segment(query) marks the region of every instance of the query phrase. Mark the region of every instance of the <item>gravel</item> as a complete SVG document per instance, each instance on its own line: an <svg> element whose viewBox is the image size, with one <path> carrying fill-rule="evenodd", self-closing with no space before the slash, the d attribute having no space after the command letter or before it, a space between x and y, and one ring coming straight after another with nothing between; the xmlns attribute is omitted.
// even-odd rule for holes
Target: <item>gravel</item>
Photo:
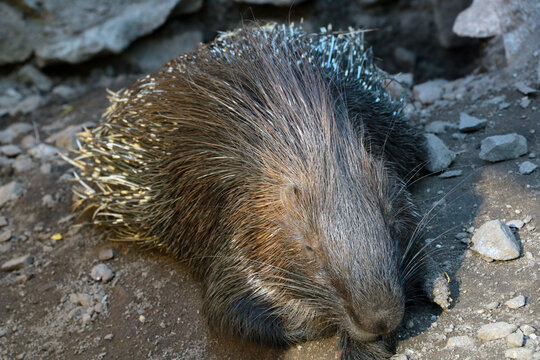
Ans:
<svg viewBox="0 0 540 360"><path fill-rule="evenodd" d="M481 150L479 155L482 160L486 160L492 162L500 161L518 158L518 157L527 153L527 141L524 137L515 133L503 135L486 137L481 143Z"/></svg>
<svg viewBox="0 0 540 360"><path fill-rule="evenodd" d="M509 227L500 220L493 220L485 223L475 231L471 240L472 244L471 249L481 255L483 259L488 261L497 260L511 260L520 256L520 247Z"/></svg>
<svg viewBox="0 0 540 360"><path fill-rule="evenodd" d="M495 323L487 324L482 326L479 330L477 335L481 340L488 341L504 338L512 333L517 330L517 326L515 325L504 322L497 322Z"/></svg>

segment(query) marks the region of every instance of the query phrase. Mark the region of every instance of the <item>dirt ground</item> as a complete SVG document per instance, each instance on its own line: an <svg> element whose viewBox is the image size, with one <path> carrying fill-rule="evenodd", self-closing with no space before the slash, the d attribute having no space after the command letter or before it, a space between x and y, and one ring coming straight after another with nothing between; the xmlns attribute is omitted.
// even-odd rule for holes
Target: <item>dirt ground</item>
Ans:
<svg viewBox="0 0 540 360"><path fill-rule="evenodd" d="M26 190L21 197L0 208L0 216L5 216L13 236L0 244L0 264L28 253L35 261L19 270L0 272L0 359L311 359L336 359L337 338L302 344L287 350L277 350L244 343L212 331L207 325L202 314L199 284L191 278L185 268L171 257L126 244L109 242L106 235L90 227L74 227L70 211L72 200L69 165L57 160L40 161L51 164L51 172L45 171L38 160L28 172L2 175L1 186L15 180ZM422 179L414 188L415 199L422 212L431 218L426 236L433 239L434 256L450 277L454 302L450 309L442 312L436 307L421 304L406 320L400 331L398 353L413 359L503 359L505 350L510 348L505 339L484 342L477 337L478 329L484 324L502 321L524 328L527 324L538 330L525 337L525 348L535 349L538 359L540 328L540 233L536 227L540 225L540 170L524 176L518 172L518 165L526 160L538 164L538 158L528 154L540 154L540 144L536 137L540 131L539 96L530 96L531 103L524 108L518 104L523 97L512 85L520 79L530 79L535 73L500 73L457 79L454 86L468 89L465 97L418 108L413 118L420 123L438 120L458 124L460 111L489 120L487 128L463 136L451 136L458 130L451 130L439 135L449 148L459 153L451 168L464 171L461 176L443 180L435 175ZM0 129L16 121L34 123L41 140L69 126L89 121L98 122L107 104L105 87L98 87L68 102L53 101L29 115L1 120ZM513 261L487 262L472 252L456 235L490 220L522 220L528 216L533 219L516 233L522 247L521 256ZM518 159L489 164L478 157L480 141L488 136L515 132L527 137L528 153ZM109 283L95 282L90 275L92 267L104 262L115 274ZM448 339L456 336L469 336L473 343L463 347L447 347ZM526 296L526 306L510 310L504 302L518 295ZM135 78L119 76L108 86L114 90L128 86ZM113 249L113 259L100 260L100 250ZM503 95L508 106L488 101ZM42 202L45 195L52 195L52 202ZM54 234L61 234L61 240L51 240ZM497 300L500 306L487 306Z"/></svg>

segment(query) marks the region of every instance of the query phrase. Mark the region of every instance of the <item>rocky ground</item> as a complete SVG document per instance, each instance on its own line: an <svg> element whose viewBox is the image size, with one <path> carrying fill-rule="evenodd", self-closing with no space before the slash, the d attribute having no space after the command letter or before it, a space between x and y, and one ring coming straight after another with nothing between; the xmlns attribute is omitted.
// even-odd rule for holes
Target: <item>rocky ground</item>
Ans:
<svg viewBox="0 0 540 360"><path fill-rule="evenodd" d="M209 329L202 314L199 284L190 277L186 269L171 257L126 244L107 241L107 235L89 226L76 226L72 213L71 168L56 155L76 146L75 132L97 125L107 104L107 88L115 91L130 85L138 77L111 65L92 69L70 68L70 75L58 77L58 69L51 69L51 78L30 63L2 76L0 86L0 359L284 359L336 359L337 337L303 344L285 350L264 348L233 339ZM413 185L416 202L426 218L426 239L432 256L447 274L453 302L445 312L430 304L417 304L399 331L398 359L540 359L540 205L538 199L540 195L540 145L537 135L540 130L540 44L534 44L535 53L512 67L497 67L453 80L424 81L423 77L401 74L387 86L393 95L405 98L405 113L429 139L432 173ZM424 62L423 71L438 77L443 62ZM205 40L208 33L192 32L188 42ZM394 57L398 67L409 60L406 51ZM155 66L138 62L138 68ZM382 31L381 41L392 32ZM205 20L209 15L202 14L197 21ZM126 58L103 60L124 62ZM313 12L325 10L320 4ZM127 51L137 52L138 44ZM464 74L456 70L453 77Z"/></svg>

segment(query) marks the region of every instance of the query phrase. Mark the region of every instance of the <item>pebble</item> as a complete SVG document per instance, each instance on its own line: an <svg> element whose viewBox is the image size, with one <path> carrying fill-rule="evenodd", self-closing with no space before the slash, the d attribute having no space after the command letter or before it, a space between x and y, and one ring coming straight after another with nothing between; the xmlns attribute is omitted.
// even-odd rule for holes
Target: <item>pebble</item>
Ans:
<svg viewBox="0 0 540 360"><path fill-rule="evenodd" d="M520 253L520 248L518 243L508 226L504 224L501 220L493 220L485 223L475 231L471 240L472 244L471 249L481 255L486 261L499 260L511 260L519 257Z"/></svg>
<svg viewBox="0 0 540 360"><path fill-rule="evenodd" d="M59 151L57 148L43 143L41 143L36 146L28 150L28 154L34 158L36 159L45 160L49 160L55 158Z"/></svg>
<svg viewBox="0 0 540 360"><path fill-rule="evenodd" d="M526 97L521 98L520 102L520 106L525 109L526 108L530 105L531 101L528 97L524 96Z"/></svg>
<svg viewBox="0 0 540 360"><path fill-rule="evenodd" d="M98 256L99 260L104 261L112 259L114 256L114 251L110 248L106 248L108 249L101 249L99 252Z"/></svg>
<svg viewBox="0 0 540 360"><path fill-rule="evenodd" d="M442 98L443 92L443 85L447 83L447 80L437 79L438 80L433 80L420 84L413 86L413 93L416 99L422 103L426 104L430 104Z"/></svg>
<svg viewBox="0 0 540 360"><path fill-rule="evenodd" d="M30 170L33 166L33 162L31 158L27 155L19 155L15 160L12 165L12 166L16 173L23 173Z"/></svg>
<svg viewBox="0 0 540 360"><path fill-rule="evenodd" d="M500 302L496 301L494 301L492 302L487 304L485 307L487 310L494 310L500 306Z"/></svg>
<svg viewBox="0 0 540 360"><path fill-rule="evenodd" d="M528 348L524 348L520 347L522 348L517 348L509 349L505 351L504 355L506 358L522 360L529 360L533 358L534 351Z"/></svg>
<svg viewBox="0 0 540 360"><path fill-rule="evenodd" d="M424 130L428 133L441 134L446 132L447 130L456 129L457 127L456 125L449 122L441 121L433 121L425 126Z"/></svg>
<svg viewBox="0 0 540 360"><path fill-rule="evenodd" d="M10 109L9 113L12 117L18 114L28 114L32 112L38 108L42 104L43 100L42 96L36 95L30 95L25 99L17 104L14 108Z"/></svg>
<svg viewBox="0 0 540 360"><path fill-rule="evenodd" d="M8 221L6 217L2 216L0 216L0 227L4 227L4 226L8 225Z"/></svg>
<svg viewBox="0 0 540 360"><path fill-rule="evenodd" d="M5 145L0 147L0 153L8 157L15 157L20 154L22 153L22 149L19 147L15 145Z"/></svg>
<svg viewBox="0 0 540 360"><path fill-rule="evenodd" d="M461 170L450 170L444 172L437 177L442 178L449 178L461 176L463 173L463 171Z"/></svg>
<svg viewBox="0 0 540 360"><path fill-rule="evenodd" d="M404 354L395 354L397 355L393 355L390 359L391 360L409 360L409 359L408 355Z"/></svg>
<svg viewBox="0 0 540 360"><path fill-rule="evenodd" d="M51 194L47 194L43 196L41 201L42 205L48 208L53 208L56 204L56 202Z"/></svg>
<svg viewBox="0 0 540 360"><path fill-rule="evenodd" d="M34 258L30 255L28 254L26 255L12 259L2 264L1 269L4 271L9 271L18 270L23 268L28 265L32 264L34 262Z"/></svg>
<svg viewBox="0 0 540 360"><path fill-rule="evenodd" d="M513 309L517 309L526 305L526 299L523 295L519 295L505 302L505 304L508 308Z"/></svg>
<svg viewBox="0 0 540 360"><path fill-rule="evenodd" d="M55 87L54 87L52 91L52 94L57 96L64 100L69 100L76 96L76 91L72 88L68 86L64 85L59 85Z"/></svg>
<svg viewBox="0 0 540 360"><path fill-rule="evenodd" d="M82 317L82 324L85 325L86 325L91 322L91 315L89 314L83 314Z"/></svg>
<svg viewBox="0 0 540 360"><path fill-rule="evenodd" d="M5 242L10 240L12 236L12 233L10 229L2 229L4 230L0 231L0 242Z"/></svg>
<svg viewBox="0 0 540 360"><path fill-rule="evenodd" d="M456 153L448 149L442 140L435 135L431 134L424 134L426 141L426 145L428 156L428 163L426 167L428 171L437 172L446 169L453 162L456 157Z"/></svg>
<svg viewBox="0 0 540 360"><path fill-rule="evenodd" d="M515 84L516 89L524 95L528 95L533 94L537 92L537 90L532 88L523 82L519 82Z"/></svg>
<svg viewBox="0 0 540 360"><path fill-rule="evenodd" d="M53 83L49 77L44 74L34 66L30 64L26 64L18 70L17 75L19 79L23 82L28 84L35 85L39 90L44 92L48 91L53 87Z"/></svg>
<svg viewBox="0 0 540 360"><path fill-rule="evenodd" d="M78 304L85 307L93 307L94 305L93 297L88 294L82 293L78 293L76 297L77 297L77 304Z"/></svg>
<svg viewBox="0 0 540 360"><path fill-rule="evenodd" d="M91 271L91 277L96 281L100 281L104 283L106 283L111 280L114 276L114 275L113 271L105 264L101 263L99 264L94 266Z"/></svg>
<svg viewBox="0 0 540 360"><path fill-rule="evenodd" d="M506 337L507 344L512 347L522 347L524 343L524 338L523 334L519 331L516 331Z"/></svg>
<svg viewBox="0 0 540 360"><path fill-rule="evenodd" d="M516 228L517 229L521 229L524 225L525 224L524 221L520 220L512 220L506 223L506 225L510 227Z"/></svg>
<svg viewBox="0 0 540 360"><path fill-rule="evenodd" d="M535 164L529 161L525 161L519 165L519 173L522 175L528 175L532 173L538 166Z"/></svg>
<svg viewBox="0 0 540 360"><path fill-rule="evenodd" d="M515 325L504 322L499 322L483 325L479 330L477 336L481 339L487 341L499 339L504 338L510 334L517 330L517 326Z"/></svg>
<svg viewBox="0 0 540 360"><path fill-rule="evenodd" d="M20 145L26 150L27 150L37 145L38 143L38 142L34 136L35 135L27 135L21 140Z"/></svg>
<svg viewBox="0 0 540 360"><path fill-rule="evenodd" d="M112 340L113 338L113 334L111 333L104 336L105 341L106 340Z"/></svg>
<svg viewBox="0 0 540 360"><path fill-rule="evenodd" d="M493 162L517 158L527 152L527 141L524 137L515 133L503 135L486 137L481 143L481 150L479 155L481 159Z"/></svg>
<svg viewBox="0 0 540 360"><path fill-rule="evenodd" d="M520 328L524 335L529 336L532 334L534 334L536 330L535 328L529 325L521 325Z"/></svg>
<svg viewBox="0 0 540 360"><path fill-rule="evenodd" d="M485 119L480 119L467 114L468 113L460 113L459 131L464 132L471 132L479 130L485 128L487 124L487 120Z"/></svg>
<svg viewBox="0 0 540 360"><path fill-rule="evenodd" d="M6 203L11 200L13 200L19 197L22 193L23 192L23 188L21 184L17 182L13 181L1 187L0 188L0 206L4 205Z"/></svg>
<svg viewBox="0 0 540 360"><path fill-rule="evenodd" d="M474 339L468 336L457 336L453 337L449 337L446 347L449 348L461 347L464 348L471 348L475 346L475 344Z"/></svg>
<svg viewBox="0 0 540 360"><path fill-rule="evenodd" d="M0 329L0 338L4 337L7 333L7 329L3 327L1 328Z"/></svg>

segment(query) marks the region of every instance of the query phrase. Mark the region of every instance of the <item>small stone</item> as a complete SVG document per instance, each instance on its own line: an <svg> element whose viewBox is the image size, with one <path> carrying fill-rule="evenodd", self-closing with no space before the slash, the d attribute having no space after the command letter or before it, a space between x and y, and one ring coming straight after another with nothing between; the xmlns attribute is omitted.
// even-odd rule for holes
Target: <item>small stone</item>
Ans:
<svg viewBox="0 0 540 360"><path fill-rule="evenodd" d="M456 153L448 149L444 142L436 136L432 134L424 134L426 141L426 146L428 155L427 170L433 172L438 172L447 168L454 160L456 156Z"/></svg>
<svg viewBox="0 0 540 360"><path fill-rule="evenodd" d="M32 85L36 86L40 91L48 91L53 87L53 83L49 77L44 74L34 66L30 64L25 64L17 73L17 75L22 82Z"/></svg>
<svg viewBox="0 0 540 360"><path fill-rule="evenodd" d="M47 194L43 196L41 201L42 205L48 208L53 208L56 204L56 202L51 194Z"/></svg>
<svg viewBox="0 0 540 360"><path fill-rule="evenodd" d="M461 114L460 112L460 117L459 130L462 132L471 132L479 130L485 128L487 124L487 120L485 119L481 119L474 117L462 112Z"/></svg>
<svg viewBox="0 0 540 360"><path fill-rule="evenodd" d="M110 248L106 248L108 249L101 249L99 252L98 256L99 260L104 261L112 259L114 256L114 251Z"/></svg>
<svg viewBox="0 0 540 360"><path fill-rule="evenodd" d="M464 348L471 348L475 346L475 344L474 339L468 336L457 336L453 337L449 337L446 347L449 348L461 347Z"/></svg>
<svg viewBox="0 0 540 360"><path fill-rule="evenodd" d="M76 307L70 311L67 318L72 321L76 320L82 317L82 308L80 307Z"/></svg>
<svg viewBox="0 0 540 360"><path fill-rule="evenodd" d="M488 137L481 141L481 145L480 158L492 162L513 159L518 157L527 153L527 141L524 137L515 133Z"/></svg>
<svg viewBox="0 0 540 360"><path fill-rule="evenodd" d="M419 101L424 104L430 104L442 98L443 92L443 85L447 83L447 80L438 79L437 80L433 80L420 84L414 86L413 91L415 98Z"/></svg>
<svg viewBox="0 0 540 360"><path fill-rule="evenodd" d="M391 360L409 360L409 356L405 354L395 354L397 355L393 355L390 359Z"/></svg>
<svg viewBox="0 0 540 360"><path fill-rule="evenodd" d="M40 167L40 172L43 174L50 174L52 170L52 165L49 163L43 163Z"/></svg>
<svg viewBox="0 0 540 360"><path fill-rule="evenodd" d="M20 154L21 154L22 150L22 149L15 145L5 145L0 147L0 153L8 157L15 157Z"/></svg>
<svg viewBox="0 0 540 360"><path fill-rule="evenodd" d="M9 271L18 270L23 268L28 265L30 265L34 262L34 258L30 255L28 254L23 256L22 256L8 261L3 264L2 263L1 269L4 271Z"/></svg>
<svg viewBox="0 0 540 360"><path fill-rule="evenodd" d="M463 173L463 171L461 170L449 170L444 172L437 177L442 178L449 178L461 176Z"/></svg>
<svg viewBox="0 0 540 360"><path fill-rule="evenodd" d="M83 326L84 325L86 325L91 322L91 315L89 314L83 314L81 318Z"/></svg>
<svg viewBox="0 0 540 360"><path fill-rule="evenodd" d="M35 135L26 135L21 141L20 145L24 148L23 149L27 150L37 145L38 143L38 142L34 136Z"/></svg>
<svg viewBox="0 0 540 360"><path fill-rule="evenodd" d="M533 94L537 92L537 90L532 88L523 82L519 82L515 84L516 89L524 95L528 95Z"/></svg>
<svg viewBox="0 0 540 360"><path fill-rule="evenodd" d="M500 306L500 302L496 301L494 301L492 302L487 304L485 307L487 310L494 310Z"/></svg>
<svg viewBox="0 0 540 360"><path fill-rule="evenodd" d="M31 158L27 155L19 155L15 160L12 165L13 168L17 174L23 173L29 171L33 166L33 162Z"/></svg>
<svg viewBox="0 0 540 360"><path fill-rule="evenodd" d="M526 108L530 105L531 101L528 97L524 96L526 97L521 98L520 102L520 106L525 109Z"/></svg>
<svg viewBox="0 0 540 360"><path fill-rule="evenodd" d="M523 334L519 331L518 331L511 334L506 337L507 343L509 346L514 347L522 347L524 343L524 338Z"/></svg>
<svg viewBox="0 0 540 360"><path fill-rule="evenodd" d="M480 328L477 335L481 339L487 341L503 338L507 336L517 330L517 326L504 322L493 323L484 325Z"/></svg>
<svg viewBox="0 0 540 360"><path fill-rule="evenodd" d="M49 160L54 159L59 152L59 150L55 147L41 143L40 144L28 150L28 154L32 157L36 159L45 160Z"/></svg>
<svg viewBox="0 0 540 360"><path fill-rule="evenodd" d="M2 327L1 329L0 327L0 338L5 337L3 336L7 335L7 329Z"/></svg>
<svg viewBox="0 0 540 360"><path fill-rule="evenodd" d="M505 304L508 308L513 309L517 309L526 305L526 299L523 295L519 295L519 296L513 298L505 302Z"/></svg>
<svg viewBox="0 0 540 360"><path fill-rule="evenodd" d="M12 233L10 229L4 229L0 231L0 242L5 242L10 240L12 236Z"/></svg>
<svg viewBox="0 0 540 360"><path fill-rule="evenodd" d="M88 121L78 125L71 125L64 129L52 135L45 140L46 143L54 143L56 147L67 150L71 150L76 149L77 145L77 139L76 134L80 132L84 129L94 128L96 124L93 122Z"/></svg>
<svg viewBox="0 0 540 360"><path fill-rule="evenodd" d="M91 277L96 281L100 281L104 283L106 283L111 280L114 276L114 274L112 270L105 264L101 263L93 267L91 271Z"/></svg>
<svg viewBox="0 0 540 360"><path fill-rule="evenodd" d="M522 360L529 360L533 358L534 351L533 349L520 347L521 348L515 348L509 349L505 351L504 355L506 358Z"/></svg>
<svg viewBox="0 0 540 360"><path fill-rule="evenodd" d="M17 276L16 279L15 279L18 284L22 284L26 282L27 280L28 282L29 276L25 274L20 274L22 275Z"/></svg>
<svg viewBox="0 0 540 360"><path fill-rule="evenodd" d="M532 216L528 215L523 219L523 221L526 225L527 224L532 220Z"/></svg>
<svg viewBox="0 0 540 360"><path fill-rule="evenodd" d="M8 221L6 217L2 216L0 216L0 228L5 226L8 225Z"/></svg>
<svg viewBox="0 0 540 360"><path fill-rule="evenodd" d="M27 114L32 112L35 110L42 104L43 100L41 96L37 95L31 95L22 101L18 103L15 107L10 110L9 112L11 116L14 116L18 114Z"/></svg>
<svg viewBox="0 0 540 360"><path fill-rule="evenodd" d="M532 159L536 158L536 153L532 152L531 153L530 152L528 156L531 160Z"/></svg>
<svg viewBox="0 0 540 360"><path fill-rule="evenodd" d="M519 167L519 173L522 175L528 175L532 173L538 166L535 164L529 161L524 161L526 162L521 163Z"/></svg>
<svg viewBox="0 0 540 360"><path fill-rule="evenodd" d="M440 134L444 133L448 130L456 129L457 127L456 125L448 122L442 121L433 121L425 126L424 130L428 133Z"/></svg>
<svg viewBox="0 0 540 360"><path fill-rule="evenodd" d="M519 257L520 253L520 248L518 243L510 229L500 220L493 220L485 223L475 231L471 240L472 244L471 249L481 255L485 259L489 261L496 260L511 260Z"/></svg>
<svg viewBox="0 0 540 360"><path fill-rule="evenodd" d="M508 108L512 105L511 104L507 102L502 102L504 103L500 103L498 107L499 110L503 110Z"/></svg>
<svg viewBox="0 0 540 360"><path fill-rule="evenodd" d="M75 97L76 93L76 91L72 88L68 86L64 85L59 85L55 87L54 87L51 94L55 95L64 100L69 100Z"/></svg>
<svg viewBox="0 0 540 360"><path fill-rule="evenodd" d="M72 293L70 294L69 295L69 300L72 304L77 305L78 305L78 294Z"/></svg>
<svg viewBox="0 0 540 360"><path fill-rule="evenodd" d="M111 333L104 336L105 341L106 340L112 340L113 338L113 334Z"/></svg>
<svg viewBox="0 0 540 360"><path fill-rule="evenodd" d="M13 140L15 138L15 134L11 131L8 129L6 130L4 130L0 131L0 144L10 144Z"/></svg>
<svg viewBox="0 0 540 360"><path fill-rule="evenodd" d="M517 228L515 229L520 229L524 226L524 222L520 220L512 220L506 223L506 225L510 227Z"/></svg>
<svg viewBox="0 0 540 360"><path fill-rule="evenodd" d="M22 185L14 181L11 182L1 187L0 188L0 206L1 206L11 200L13 200L17 198L22 194L23 190Z"/></svg>
<svg viewBox="0 0 540 360"><path fill-rule="evenodd" d="M89 307L94 305L93 297L88 294L82 293L78 293L77 296L77 304L81 305L85 307Z"/></svg>
<svg viewBox="0 0 540 360"><path fill-rule="evenodd" d="M535 328L529 325L521 325L520 328L524 335L529 336L532 334L534 334L536 330Z"/></svg>
<svg viewBox="0 0 540 360"><path fill-rule="evenodd" d="M144 315L140 315L139 317L139 321L142 323L145 323L146 319Z"/></svg>

